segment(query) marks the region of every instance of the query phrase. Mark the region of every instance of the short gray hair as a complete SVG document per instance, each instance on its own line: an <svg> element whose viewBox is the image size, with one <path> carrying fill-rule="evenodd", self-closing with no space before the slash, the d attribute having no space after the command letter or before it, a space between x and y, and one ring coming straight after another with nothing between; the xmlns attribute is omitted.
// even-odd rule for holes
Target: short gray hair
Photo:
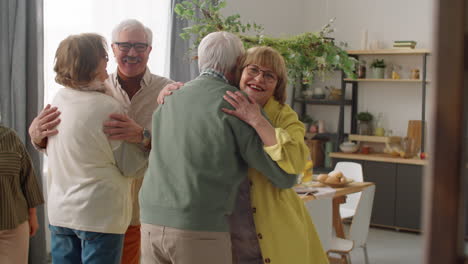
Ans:
<svg viewBox="0 0 468 264"><path fill-rule="evenodd" d="M241 41L240 38L233 34L228 32L221 31L219 32L214 32L209 34L203 38L198 48L198 62L199 70L202 71L209 68L225 73L230 71L237 65L237 59L244 54L245 50Z"/></svg>
<svg viewBox="0 0 468 264"><path fill-rule="evenodd" d="M142 30L145 32L148 45L152 46L152 39L153 35L151 30L147 27L145 26L139 21L135 19L128 19L121 22L113 29L112 34L112 43L118 42L118 40L119 36L122 31L131 30Z"/></svg>

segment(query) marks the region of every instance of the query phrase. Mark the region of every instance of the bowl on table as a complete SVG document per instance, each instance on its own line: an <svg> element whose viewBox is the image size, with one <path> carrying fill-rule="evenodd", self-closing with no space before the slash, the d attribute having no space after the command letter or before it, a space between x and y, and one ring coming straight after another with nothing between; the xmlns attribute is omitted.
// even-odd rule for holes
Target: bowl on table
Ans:
<svg viewBox="0 0 468 264"><path fill-rule="evenodd" d="M353 153L359 150L359 145L353 142L344 142L339 146L341 151L347 153Z"/></svg>

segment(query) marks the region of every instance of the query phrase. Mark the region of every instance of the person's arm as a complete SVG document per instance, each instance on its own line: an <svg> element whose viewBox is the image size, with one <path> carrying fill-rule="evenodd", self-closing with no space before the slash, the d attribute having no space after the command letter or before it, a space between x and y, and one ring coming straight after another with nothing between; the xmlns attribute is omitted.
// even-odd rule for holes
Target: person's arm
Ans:
<svg viewBox="0 0 468 264"><path fill-rule="evenodd" d="M261 114L260 106L256 103L254 99L247 95L247 97L240 92L234 92L227 91L227 95L224 95L224 99L234 107L234 111L226 108L222 108L222 111L229 114L237 117L248 124L253 127L262 140L265 146L272 146L277 144L275 129L265 117Z"/></svg>
<svg viewBox="0 0 468 264"><path fill-rule="evenodd" d="M253 128L246 123L233 116L227 115L226 119L233 132L236 142L238 148L238 152L250 168L255 168L267 177L276 187L284 189L293 187L297 180L297 174L290 174L281 169L276 162L272 160L270 156L264 151L262 141Z"/></svg>
<svg viewBox="0 0 468 264"><path fill-rule="evenodd" d="M171 83L167 85L162 89L158 95L157 100L158 104L164 104L164 98L172 94L172 91L180 89L184 84L185 83L179 82L174 82L176 83Z"/></svg>
<svg viewBox="0 0 468 264"><path fill-rule="evenodd" d="M275 131L278 144L264 148L271 158L277 162L279 166L287 172L298 174L302 172L305 166L310 153L309 149L304 141L305 130L302 122L300 122L294 110L287 106L283 106L276 120L275 119L277 127Z"/></svg>
<svg viewBox="0 0 468 264"><path fill-rule="evenodd" d="M24 146L18 137L16 140L19 147L18 151L21 156L21 160L20 181L22 193L26 200L29 209L28 210L29 217L28 219L30 231L30 236L34 236L38 229L39 225L36 213L36 207L44 203L43 195L41 189L38 184L35 172L33 168L31 160Z"/></svg>
<svg viewBox="0 0 468 264"><path fill-rule="evenodd" d="M148 151L142 151L141 144L143 137L143 132L143 128L133 120L127 116L122 108L118 108L110 116L113 120L104 122L104 131L106 134L113 152L115 162L124 177L137 177L142 175L141 171L145 169L147 163ZM113 132L113 135L108 134Z"/></svg>
<svg viewBox="0 0 468 264"><path fill-rule="evenodd" d="M29 227L30 231L29 233L31 237L35 235L39 227L36 211L36 208L29 208L28 212L29 214L29 218L28 223L29 221Z"/></svg>
<svg viewBox="0 0 468 264"><path fill-rule="evenodd" d="M57 107L52 107L49 103L39 114L36 118L34 118L29 128L29 134L32 142L36 149L43 151L47 146L47 141L48 137L58 134L57 126L60 122L59 115L60 117L60 111L58 111Z"/></svg>
<svg viewBox="0 0 468 264"><path fill-rule="evenodd" d="M151 149L151 132L148 130L145 131L145 128L141 126L132 119L125 114L119 113L114 113L109 116L112 120L104 122L104 131L108 137L109 140L123 140L130 143L137 143L141 145L145 151L149 152Z"/></svg>
<svg viewBox="0 0 468 264"><path fill-rule="evenodd" d="M274 128L265 117L261 113L259 105L255 103L254 99L250 97L246 97L239 92L234 93L228 92L224 97L234 108L234 110L226 109L221 109L225 112L235 116L252 126L260 137L265 145L264 149L270 156L284 170L289 173L298 174L302 172L309 153L309 151L303 139L305 133L303 124L298 120L297 115L293 110L288 107L282 107L279 114L280 117L276 121L277 128Z"/></svg>
<svg viewBox="0 0 468 264"><path fill-rule="evenodd" d="M129 117L127 115L116 113L110 115L111 121L104 122L104 131L108 136L109 140L124 140L131 143L140 143L144 148L147 151L151 150L151 131L141 126ZM166 85L161 91L158 96L157 100L158 104L164 104L164 98L172 94L172 91L177 90L184 84L180 82L174 82Z"/></svg>

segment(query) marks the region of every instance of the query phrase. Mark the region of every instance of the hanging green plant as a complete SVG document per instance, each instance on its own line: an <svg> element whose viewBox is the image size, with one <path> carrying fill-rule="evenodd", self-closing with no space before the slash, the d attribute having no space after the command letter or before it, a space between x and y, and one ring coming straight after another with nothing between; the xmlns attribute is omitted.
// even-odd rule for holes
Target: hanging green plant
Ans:
<svg viewBox="0 0 468 264"><path fill-rule="evenodd" d="M282 54L286 61L289 77L291 81L312 82L317 75L323 79L336 70L342 70L349 78L356 78L354 71L357 60L349 56L343 48L347 47L347 44L343 42L336 44L334 40L327 36L335 30L332 27L333 19L318 32L316 33L307 32L290 38L276 38L268 37L263 34L263 26L255 23L249 23L245 24L240 21L240 15L236 14L226 17L221 16L220 10L226 6L226 0L221 0L215 4L210 0L193 0L180 3L175 6L175 13L182 19L189 21L193 26L184 28L180 36L184 39L188 39L192 38L193 44L190 51L195 59L196 57L196 50L202 38L211 32L220 31L226 31L237 34L243 42L246 49L254 46L265 45L276 49ZM254 33L250 37L246 33ZM201 17L195 14L200 13Z"/></svg>

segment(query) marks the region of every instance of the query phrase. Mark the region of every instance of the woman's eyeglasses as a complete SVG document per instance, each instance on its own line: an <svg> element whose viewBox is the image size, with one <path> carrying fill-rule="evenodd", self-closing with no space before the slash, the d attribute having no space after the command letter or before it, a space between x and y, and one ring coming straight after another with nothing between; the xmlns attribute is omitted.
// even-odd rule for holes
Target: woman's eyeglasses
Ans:
<svg viewBox="0 0 468 264"><path fill-rule="evenodd" d="M266 83L273 83L277 81L278 79L278 77L273 72L269 71L261 70L258 66L254 65L248 65L246 68L247 74L252 77L256 77L257 76L261 73L263 73L263 77Z"/></svg>
<svg viewBox="0 0 468 264"><path fill-rule="evenodd" d="M134 48L136 52L145 52L149 45L146 43L142 43L136 42L138 43L120 42L115 42L115 43L118 47L119 50L125 52L129 52L132 47Z"/></svg>

